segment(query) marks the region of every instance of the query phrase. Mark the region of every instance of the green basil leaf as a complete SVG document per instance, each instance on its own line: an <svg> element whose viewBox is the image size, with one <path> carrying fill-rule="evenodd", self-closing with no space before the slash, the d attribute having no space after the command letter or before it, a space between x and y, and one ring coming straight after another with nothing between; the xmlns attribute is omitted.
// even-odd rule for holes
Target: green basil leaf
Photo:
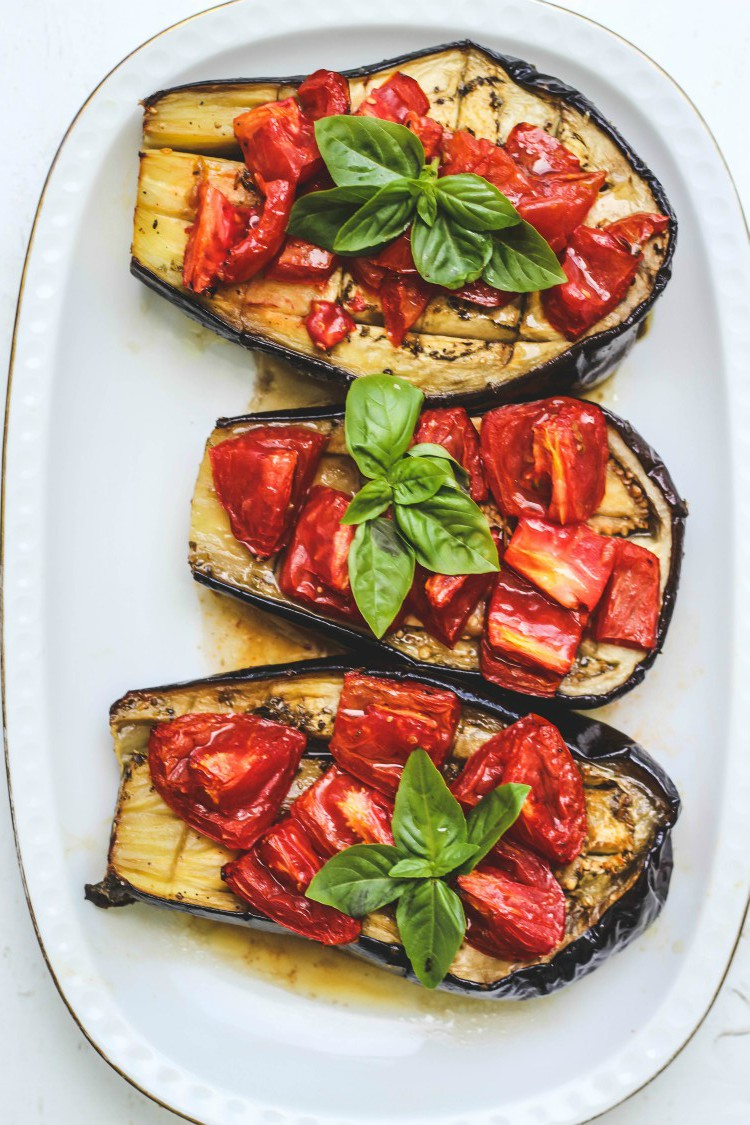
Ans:
<svg viewBox="0 0 750 1125"><path fill-rule="evenodd" d="M462 873L467 862L473 869L472 859L478 850L475 844L458 842L447 846L443 849L440 859L433 862L415 857L407 857L400 860L391 870L389 874L393 878L416 878L441 877L449 874L458 868Z"/></svg>
<svg viewBox="0 0 750 1125"><path fill-rule="evenodd" d="M401 458L389 472L389 480L392 486L393 499L402 504L407 505L418 503L431 498L446 481L453 479L451 464L447 459L427 458Z"/></svg>
<svg viewBox="0 0 750 1125"><path fill-rule="evenodd" d="M409 446L424 398L422 392L406 381L397 377L382 374L363 376L355 380L347 395L345 419L345 435L347 448L364 476L372 478L384 475L403 454Z"/></svg>
<svg viewBox="0 0 750 1125"><path fill-rule="evenodd" d="M485 233L466 229L439 210L433 225L429 226L418 216L414 223L411 238L411 248L417 270L426 281L452 289L460 288L480 276L492 253L492 237Z"/></svg>
<svg viewBox="0 0 750 1125"><path fill-rule="evenodd" d="M352 592L357 606L376 637L381 638L395 619L413 582L415 563L414 554L398 533L392 520L379 517L359 525L349 550L348 565Z"/></svg>
<svg viewBox="0 0 750 1125"><path fill-rule="evenodd" d="M493 235L492 253L482 275L485 281L494 287L508 292L535 292L566 282L566 276L549 244L529 223L522 221L518 225Z"/></svg>
<svg viewBox="0 0 750 1125"><path fill-rule="evenodd" d="M390 878L388 873L399 857L396 848L390 845L354 845L334 855L314 877L306 891L306 897L358 918L395 900L409 887L408 883Z"/></svg>
<svg viewBox="0 0 750 1125"><path fill-rule="evenodd" d="M401 853L433 863L440 861L444 850L458 843L467 843L465 818L460 805L448 788L442 775L424 750L416 749L410 755L405 765L396 795L392 823L394 840Z"/></svg>
<svg viewBox="0 0 750 1125"><path fill-rule="evenodd" d="M463 492L457 488L444 485L432 498L418 505L406 506L394 503L394 517L403 536L413 549L418 562L429 570L446 575L459 575L490 572L499 570L498 554L486 517L478 506Z"/></svg>
<svg viewBox="0 0 750 1125"><path fill-rule="evenodd" d="M348 219L339 230L334 243L335 253L353 256L368 253L398 237L409 226L416 208L415 190L407 180L399 179L386 184Z"/></svg>
<svg viewBox="0 0 750 1125"><path fill-rule="evenodd" d="M389 873L390 877L395 879L412 878L428 878L433 876L432 864L427 860L416 857L407 857L398 861L391 869Z"/></svg>
<svg viewBox="0 0 750 1125"><path fill-rule="evenodd" d="M287 229L287 234L304 239L332 252L338 230L378 191L377 187L364 186L340 187L322 191L312 192L297 199L292 209Z"/></svg>
<svg viewBox="0 0 750 1125"><path fill-rule="evenodd" d="M510 200L488 181L471 173L444 176L437 181L436 188L440 207L457 223L475 231L491 231L513 226L522 220Z"/></svg>
<svg viewBox="0 0 750 1125"><path fill-rule="evenodd" d="M464 910L458 895L441 879L429 879L410 884L405 882L406 889L398 900L396 918L401 940L416 976L425 987L433 989L443 980L464 937L466 926Z"/></svg>
<svg viewBox="0 0 750 1125"><path fill-rule="evenodd" d="M344 525L357 525L381 515L391 504L393 497L393 491L388 481L383 478L377 478L366 483L353 498L341 520Z"/></svg>
<svg viewBox="0 0 750 1125"><path fill-rule="evenodd" d="M470 481L469 473L464 468L444 447L433 443L419 443L407 449L406 456L415 458L444 459L450 462L456 477L463 488L468 488Z"/></svg>
<svg viewBox="0 0 750 1125"><path fill-rule="evenodd" d="M419 175L425 163L424 148L416 135L402 125L370 117L360 117L345 115L335 115L319 119L315 124L315 134L320 152L335 183L341 186L357 185L380 186L400 178L413 178Z"/></svg>
<svg viewBox="0 0 750 1125"><path fill-rule="evenodd" d="M470 811L467 816L468 841L475 846L475 854L458 868L457 874L469 873L485 857L504 834L515 822L530 791L530 786L524 784L506 783L486 794Z"/></svg>
<svg viewBox="0 0 750 1125"><path fill-rule="evenodd" d="M435 222L437 215L437 201L433 190L427 190L421 192L417 199L417 213L427 226L431 227Z"/></svg>

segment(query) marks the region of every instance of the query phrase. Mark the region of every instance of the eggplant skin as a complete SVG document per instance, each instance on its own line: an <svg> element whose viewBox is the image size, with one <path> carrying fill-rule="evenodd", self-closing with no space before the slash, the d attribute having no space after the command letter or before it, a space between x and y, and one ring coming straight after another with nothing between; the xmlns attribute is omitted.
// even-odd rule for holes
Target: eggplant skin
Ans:
<svg viewBox="0 0 750 1125"><path fill-rule="evenodd" d="M662 459L629 422L601 406L608 428L615 432L637 461L643 474L661 496L668 513L671 547L668 571L664 585L655 647L639 660L624 680L605 692L569 693L559 690L554 697L555 704L584 710L603 706L623 696L640 684L663 648L675 607L681 572L688 509ZM420 660L363 630L321 615L286 598L277 589L273 597L245 588L216 575L196 549L195 532L192 528L189 560L194 579L204 586L280 616L299 626L316 628L360 656L361 660L383 659L386 652L391 664L421 675L444 674L467 689L505 697L509 693L485 680L480 672L440 662ZM243 425L341 423L345 413L338 407L299 408L218 419L217 431ZM546 702L543 698L518 695L519 706L526 706L532 697L536 708L544 713Z"/></svg>
<svg viewBox="0 0 750 1125"><path fill-rule="evenodd" d="M543 711L557 726L577 762L597 764L635 779L659 811L655 830L635 881L604 912L598 920L546 962L516 969L501 980L487 984L460 979L449 974L439 987L444 990L487 999L523 1000L545 996L584 977L642 934L659 914L668 894L673 865L671 833L680 813L680 797L671 779L641 746L611 726L579 714L546 706ZM192 681L130 693L111 707L112 718L126 713L143 700L152 702L173 691L187 692L188 699L214 693L216 700L231 699L231 689L265 680L275 685L294 681L303 700L305 677L338 679L351 670L361 670L361 664L334 656L321 659L253 668ZM138 901L178 910L216 921L221 920L275 933L288 933L286 929L249 910L241 913L205 908L138 890L110 868L102 881L85 886L85 898L100 908L120 907ZM421 683L455 691L463 708L474 714L507 726L529 712L529 705L519 707L514 699L471 689L434 674L418 676ZM363 935L346 951L375 965L388 967L417 982L401 944ZM397 681L409 676L386 662L370 662L366 671ZM309 756L327 763L330 756L314 748ZM115 818L112 840L114 844L117 822Z"/></svg>
<svg viewBox="0 0 750 1125"><path fill-rule="evenodd" d="M677 218L661 183L619 132L582 93L558 79L538 72L532 64L464 39L436 46L343 72L349 79L362 79L448 51L479 54L503 68L513 83L531 95L552 100L555 105L583 115L587 126L605 136L628 166L628 178L641 182L649 190L658 210L669 218L669 227L663 254L643 298L623 317L602 330L593 332L522 372L496 381L488 378L483 388L446 391L440 387L440 371L436 365L434 385L420 384L430 406L459 403L476 410L506 402L523 401L552 394L582 393L602 380L618 366L640 334L646 317L670 280L677 233ZM278 342L263 333L244 331L215 313L208 302L185 289L175 287L132 254L131 271L136 278L204 326L241 345L285 360L321 379L349 386L358 375L336 362L336 356L306 354ZM142 102L147 113L154 110L162 98L182 92L211 93L239 85L278 88L286 95L292 93L304 76L278 78L236 79L187 84L154 93ZM393 349L393 373L409 377L407 372L398 370L399 349ZM471 81L457 91L463 94L472 86ZM481 87L481 78L473 81Z"/></svg>

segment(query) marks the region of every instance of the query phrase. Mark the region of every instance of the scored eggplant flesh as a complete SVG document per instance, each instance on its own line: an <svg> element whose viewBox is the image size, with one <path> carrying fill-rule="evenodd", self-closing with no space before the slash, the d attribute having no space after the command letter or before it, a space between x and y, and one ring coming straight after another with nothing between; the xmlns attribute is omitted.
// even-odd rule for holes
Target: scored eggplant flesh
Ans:
<svg viewBox="0 0 750 1125"><path fill-rule="evenodd" d="M662 644L671 614L680 569L685 510L662 463L630 426L605 410L610 454L604 499L588 524L599 533L630 537L659 557L662 601L657 648L652 652L599 642L584 636L572 669L563 681L556 698L580 707L599 706L636 684ZM297 604L280 591L275 573L277 556L261 561L233 536L227 513L216 496L208 450L217 443L237 436L255 426L295 421L330 436L314 482L353 493L364 483L355 464L346 452L342 416L333 410L319 411L317 419L304 411L221 420L209 438L198 476L192 503L189 561L194 577L215 589L296 618L300 623L328 626L344 643L376 642L370 633L353 625L341 625ZM467 624L465 633L451 650L432 637L415 618L407 618L398 628L386 634L380 644L419 666L443 668L479 677L479 653L485 605L482 600ZM492 503L482 505L491 523L503 527L503 518Z"/></svg>
<svg viewBox="0 0 750 1125"><path fill-rule="evenodd" d="M237 204L253 205L259 201L234 138L232 120L245 108L293 95L299 80L201 83L155 94L145 102L142 149L132 251L133 273L205 324L239 342L304 362L312 372L345 381L379 369L408 378L431 398L483 403L593 385L611 371L635 338L637 325L667 281L677 225L661 186L605 120L576 91L538 75L527 65L464 42L349 74L353 107L398 69L420 82L430 102L430 114L448 129L468 129L493 141L503 142L514 125L524 120L545 127L573 151L586 171L605 170L608 178L586 221L590 225L606 223L639 211L660 211L670 217L670 231L648 242L634 283L621 303L574 345L554 329L545 316L538 293L517 298L502 310L482 310L447 294L436 296L401 346L395 348L386 338L379 298L362 290L343 266L321 285L273 281L260 276L244 284L219 286L214 294L196 295L182 286L182 264L190 224L194 221L197 178L204 173ZM342 301L358 326L330 355L317 350L303 324L312 298Z"/></svg>
<svg viewBox="0 0 750 1125"><path fill-rule="evenodd" d="M154 724L193 712L256 713L302 730L312 739L283 807L315 781L330 762L325 745L331 735L345 671L354 666L331 659L234 673L184 685L129 693L111 708L111 727L122 776L113 823L106 876L99 884L87 886L87 897L100 906L124 905L137 899L198 914L208 918L280 930L229 891L219 871L236 854L198 834L171 811L153 787L146 755L149 735ZM622 947L652 920L665 898L671 864L668 836L680 804L670 782L641 749L608 726L566 714L557 721L582 773L589 827L582 853L570 864L555 871L567 898L567 920L564 940L550 955L529 961L507 961L481 953L464 941L454 960L445 987L520 998L552 990L588 971L613 949ZM461 717L446 773L450 776L489 738L518 718L520 713L460 689ZM347 949L369 959L407 969L392 909L370 913L363 921L363 939ZM639 879L643 893L641 917L632 905ZM626 924L616 921L621 904ZM399 679L401 672L377 672ZM447 688L446 680L427 681Z"/></svg>

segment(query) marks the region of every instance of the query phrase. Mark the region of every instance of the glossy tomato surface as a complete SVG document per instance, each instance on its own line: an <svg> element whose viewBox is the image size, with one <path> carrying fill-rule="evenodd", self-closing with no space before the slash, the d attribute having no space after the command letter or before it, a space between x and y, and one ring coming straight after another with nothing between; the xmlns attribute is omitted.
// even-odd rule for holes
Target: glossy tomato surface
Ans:
<svg viewBox="0 0 750 1125"><path fill-rule="evenodd" d="M586 614L564 608L539 591L527 580L503 565L491 595L486 618L485 634L491 653L511 661L544 670L558 676L566 676L573 664L586 620Z"/></svg>
<svg viewBox="0 0 750 1125"><path fill-rule="evenodd" d="M598 603L611 574L616 552L615 542L611 538L594 533L585 523L562 526L538 519L520 519L504 555L505 563L559 603L567 608L592 610Z"/></svg>
<svg viewBox="0 0 750 1125"><path fill-rule="evenodd" d="M336 302L325 300L313 300L310 306L310 312L305 320L305 324L309 335L315 345L322 350L329 351L344 340L356 330L356 324L352 317Z"/></svg>
<svg viewBox="0 0 750 1125"><path fill-rule="evenodd" d="M315 849L313 842L300 821L289 817L274 826L264 834L257 845L257 853L259 858L280 882L289 889L299 892L303 892L323 865L324 859Z"/></svg>
<svg viewBox="0 0 750 1125"><path fill-rule="evenodd" d="M481 600L493 584L493 574L456 576L433 574L417 566L413 585L408 596L408 608L421 622L427 632L449 648L454 647L464 631L466 625Z"/></svg>
<svg viewBox="0 0 750 1125"><path fill-rule="evenodd" d="M488 490L483 467L479 436L475 426L464 407L450 407L424 410L421 414L414 433L414 442L437 444L446 449L463 467L469 475L469 486L472 499L480 503L488 498Z"/></svg>
<svg viewBox="0 0 750 1125"><path fill-rule="evenodd" d="M323 855L330 856L347 847L361 843L393 844L391 825L394 804L381 793L334 765L327 770L324 775L295 800L290 809L291 815L303 825L316 846Z"/></svg>
<svg viewBox="0 0 750 1125"><path fill-rule="evenodd" d="M420 116L428 114L430 106L428 99L416 80L401 72L397 72L381 85L369 91L355 114L362 116L371 116L403 124L408 114L413 112Z"/></svg>
<svg viewBox="0 0 750 1125"><path fill-rule="evenodd" d="M204 179L198 186L196 219L189 230L183 265L183 285L197 293L202 293L216 284L223 263L231 247L242 238L250 219L250 210L235 207L220 190Z"/></svg>
<svg viewBox="0 0 750 1125"><path fill-rule="evenodd" d="M657 556L645 548L629 540L618 540L615 545L616 551L613 572L595 616L593 630L596 641L623 645L634 648L651 649L656 644L661 602L660 562Z"/></svg>

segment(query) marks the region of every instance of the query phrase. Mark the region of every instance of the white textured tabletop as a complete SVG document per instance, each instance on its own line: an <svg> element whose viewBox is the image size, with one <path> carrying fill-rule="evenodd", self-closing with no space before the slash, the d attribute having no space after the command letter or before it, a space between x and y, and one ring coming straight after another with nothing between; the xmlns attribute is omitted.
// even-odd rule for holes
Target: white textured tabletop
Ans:
<svg viewBox="0 0 750 1125"><path fill-rule="evenodd" d="M164 27L204 9L202 0L130 0L122 5L95 0L29 0L23 5L2 0L3 25L0 82L6 169L0 185L0 263L0 371L10 348L15 304L26 245L43 179L64 131L88 93L121 58ZM71 1125L81 1122L111 1125L165 1125L178 1119L130 1087L95 1054L66 1011L43 962L27 911L16 861L7 799L0 794L0 884L3 890L0 972L0 1081L3 1125ZM678 0L569 0L560 5L598 20L645 51L679 83L701 112L724 154L746 210L750 213L750 149L747 132L747 61L750 56L750 3L746 0L717 0L701 10ZM700 1028L672 1064L637 1095L599 1119L607 1125L639 1125L652 1122L698 1125L712 1119L728 1125L750 1122L750 925L746 928L720 994Z"/></svg>

